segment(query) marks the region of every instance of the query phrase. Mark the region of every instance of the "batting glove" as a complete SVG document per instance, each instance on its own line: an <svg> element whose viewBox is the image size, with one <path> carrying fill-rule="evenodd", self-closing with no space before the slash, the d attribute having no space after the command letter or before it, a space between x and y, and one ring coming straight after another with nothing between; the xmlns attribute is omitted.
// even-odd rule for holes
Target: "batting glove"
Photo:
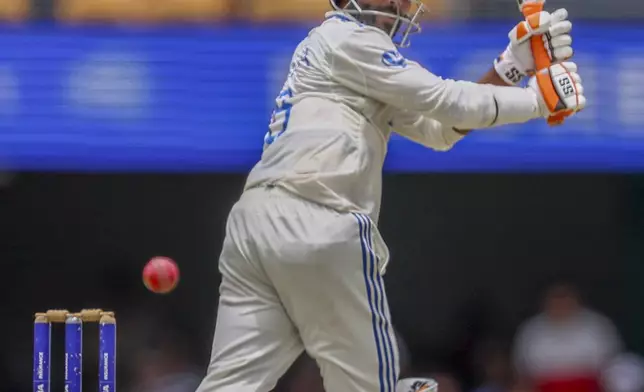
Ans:
<svg viewBox="0 0 644 392"><path fill-rule="evenodd" d="M576 64L572 62L566 62L559 64L553 64L549 68L539 71L530 80L528 84L528 89L534 91L537 96L541 116L546 117L557 115L561 115L567 117L583 109L586 105L586 99L584 95L584 90L580 76L577 72L578 68Z"/></svg>
<svg viewBox="0 0 644 392"><path fill-rule="evenodd" d="M510 42L505 51L495 60L494 65L496 71L505 82L510 85L516 85L529 75L533 75L536 70L531 48L530 38L536 35L542 35L543 44L552 62L562 62L572 57L573 53L571 32L572 24L568 19L568 13L566 9L559 9L551 14L544 11L532 15L515 26L509 34Z"/></svg>

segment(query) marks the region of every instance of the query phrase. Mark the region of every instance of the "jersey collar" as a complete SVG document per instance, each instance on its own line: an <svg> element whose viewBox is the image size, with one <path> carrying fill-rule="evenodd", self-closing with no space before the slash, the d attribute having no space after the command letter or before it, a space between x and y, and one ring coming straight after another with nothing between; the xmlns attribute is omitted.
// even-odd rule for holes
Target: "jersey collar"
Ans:
<svg viewBox="0 0 644 392"><path fill-rule="evenodd" d="M360 25L362 25L362 23L358 21L355 17L346 13L339 11L330 11L325 14L325 16L326 20L335 19L337 19L346 22L351 22L356 23Z"/></svg>

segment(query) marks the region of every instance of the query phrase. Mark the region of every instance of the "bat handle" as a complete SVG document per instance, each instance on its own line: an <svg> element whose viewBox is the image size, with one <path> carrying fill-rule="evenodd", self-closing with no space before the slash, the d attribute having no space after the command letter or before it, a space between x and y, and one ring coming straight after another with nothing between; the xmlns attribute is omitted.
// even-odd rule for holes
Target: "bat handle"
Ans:
<svg viewBox="0 0 644 392"><path fill-rule="evenodd" d="M541 36L535 36L531 38L531 46L537 72L541 70L546 69L551 66L551 60L543 44ZM534 3L526 3L520 8L523 14L532 27L538 26L538 20L533 20L535 14L537 14L543 11L544 6L543 2L536 2ZM549 125L553 126L562 124L566 117L566 113L560 113L549 117L547 121ZM549 94L555 93L554 88L551 84L540 83L540 88L548 90ZM549 109L554 110L554 108Z"/></svg>
<svg viewBox="0 0 644 392"><path fill-rule="evenodd" d="M533 36L531 39L531 43L533 55L535 61L536 71L538 71L549 67L551 63L549 56L543 44L541 36ZM526 3L522 6L521 10L525 18L532 28L537 28L539 24L538 14L543 10L544 6L543 2L537 2L533 3Z"/></svg>
<svg viewBox="0 0 644 392"><path fill-rule="evenodd" d="M526 18L533 14L537 13L542 11L544 7L544 3L542 2L536 2L534 3L524 3L521 7L521 11Z"/></svg>

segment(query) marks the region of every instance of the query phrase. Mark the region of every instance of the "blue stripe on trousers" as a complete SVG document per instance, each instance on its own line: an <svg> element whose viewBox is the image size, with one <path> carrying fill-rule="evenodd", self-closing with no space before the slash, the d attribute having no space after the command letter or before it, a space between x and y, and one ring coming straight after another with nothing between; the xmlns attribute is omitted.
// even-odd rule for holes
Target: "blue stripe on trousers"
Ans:
<svg viewBox="0 0 644 392"><path fill-rule="evenodd" d="M378 318L378 326L384 349L387 387L387 391L392 391L391 380L392 373L391 368L390 349L386 341L384 324L386 320L384 316L383 308L384 296L382 289L377 287L376 282L377 278L380 274L375 261L375 253L372 246L372 242L371 238L372 234L371 229L371 221L362 215L362 218L365 223L366 230L364 238L366 242L370 263L369 267L370 267L369 275L371 280L371 284L374 289L374 301Z"/></svg>
<svg viewBox="0 0 644 392"><path fill-rule="evenodd" d="M376 278L377 289L380 293L381 297L379 305L379 309L381 316L381 327L383 336L386 340L385 347L388 352L388 366L387 370L388 384L390 381L393 386L392 391L395 390L397 381L396 370L396 354L392 342L390 328L390 323L387 317L386 308L386 295L382 278L379 271L376 271L375 280ZM369 223L367 240L372 259L373 259L375 254L373 248L371 230L372 225L370 220L366 218Z"/></svg>
<svg viewBox="0 0 644 392"><path fill-rule="evenodd" d="M385 385L384 380L382 356L380 344L380 338L377 325L376 317L376 313L374 310L374 305L372 299L371 291L372 289L369 277L367 265L368 258L367 255L367 244L365 240L365 236L366 228L359 214L354 214L359 224L360 238L362 252L363 272L367 294L368 301L372 317L372 323L373 333L376 344L378 359L378 373L380 385L380 392L384 392L384 387Z"/></svg>

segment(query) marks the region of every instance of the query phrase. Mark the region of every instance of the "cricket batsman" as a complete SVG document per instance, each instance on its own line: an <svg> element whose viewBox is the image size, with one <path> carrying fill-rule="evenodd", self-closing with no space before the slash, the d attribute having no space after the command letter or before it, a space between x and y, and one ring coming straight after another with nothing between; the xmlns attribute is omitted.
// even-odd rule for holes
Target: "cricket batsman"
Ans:
<svg viewBox="0 0 644 392"><path fill-rule="evenodd" d="M381 200L382 172L389 138L394 132L437 151L447 151L472 130L545 119L557 115L571 116L586 106L586 100L576 64L568 61L572 54L571 24L564 9L551 13L542 11L520 22L509 34L510 43L478 83L443 79L400 53L398 48L408 46L413 35L421 31L420 21L425 9L420 0L330 0L334 10L298 44L265 135L263 155L249 175L243 193L229 215L219 266L222 277L211 361L198 392L269 392L304 349L318 363L326 392L392 392L435 391L432 380L398 380L399 362L383 278L389 259L388 249L377 228ZM532 53L533 37L540 37L552 65L537 70ZM517 87L525 78L527 87Z"/></svg>

